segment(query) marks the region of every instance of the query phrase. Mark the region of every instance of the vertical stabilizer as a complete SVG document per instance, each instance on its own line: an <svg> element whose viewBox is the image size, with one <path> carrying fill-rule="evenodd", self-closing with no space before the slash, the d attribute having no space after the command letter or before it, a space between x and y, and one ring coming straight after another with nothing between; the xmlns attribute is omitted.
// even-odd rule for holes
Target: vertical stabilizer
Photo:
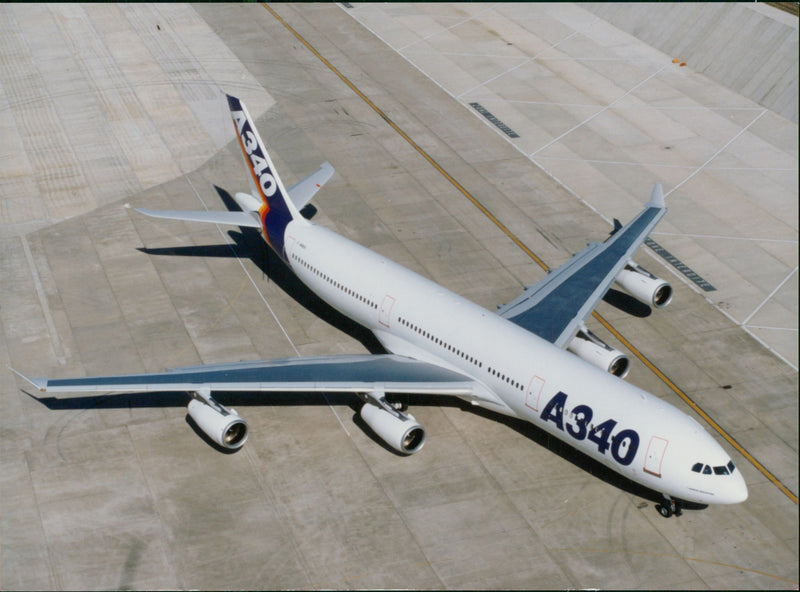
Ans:
<svg viewBox="0 0 800 592"><path fill-rule="evenodd" d="M238 140L251 180L255 197L261 204L258 210L262 223L265 239L280 257L284 257L284 234L287 224L295 219L303 219L291 201L248 112L244 104L237 98L230 95L226 95Z"/></svg>

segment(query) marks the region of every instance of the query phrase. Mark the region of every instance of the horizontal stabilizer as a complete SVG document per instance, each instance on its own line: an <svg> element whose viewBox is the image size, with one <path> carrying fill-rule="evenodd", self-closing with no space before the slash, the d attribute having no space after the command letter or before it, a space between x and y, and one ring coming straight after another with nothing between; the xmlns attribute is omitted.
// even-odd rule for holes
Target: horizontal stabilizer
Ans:
<svg viewBox="0 0 800 592"><path fill-rule="evenodd" d="M233 225L243 227L261 228L261 221L256 217L244 212L228 211L177 211L155 210L142 209L136 208L137 211L148 216L157 218L178 220Z"/></svg>
<svg viewBox="0 0 800 592"><path fill-rule="evenodd" d="M327 161L322 164L318 170L294 185L287 190L291 200L297 209L300 210L308 203L322 186L330 179L334 172L334 167Z"/></svg>

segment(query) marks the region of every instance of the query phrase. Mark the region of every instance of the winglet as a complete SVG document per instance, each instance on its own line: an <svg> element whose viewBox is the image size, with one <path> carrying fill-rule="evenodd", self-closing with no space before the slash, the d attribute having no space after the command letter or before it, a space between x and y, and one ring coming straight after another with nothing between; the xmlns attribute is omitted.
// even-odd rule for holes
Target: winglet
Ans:
<svg viewBox="0 0 800 592"><path fill-rule="evenodd" d="M650 200L647 205L648 207L661 208L665 208L665 201L663 193L662 185L660 183L656 183L654 187L651 195Z"/></svg>
<svg viewBox="0 0 800 592"><path fill-rule="evenodd" d="M12 372L29 383L42 392L46 392L47 382L47 378L35 378L31 379L16 370L10 366L7 366Z"/></svg>

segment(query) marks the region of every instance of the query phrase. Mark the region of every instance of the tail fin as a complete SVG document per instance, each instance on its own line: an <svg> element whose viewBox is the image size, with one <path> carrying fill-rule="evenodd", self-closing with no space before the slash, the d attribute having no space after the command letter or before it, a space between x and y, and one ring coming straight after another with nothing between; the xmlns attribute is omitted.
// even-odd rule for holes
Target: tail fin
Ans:
<svg viewBox="0 0 800 592"><path fill-rule="evenodd" d="M261 218L266 240L280 256L284 256L283 250L284 232L287 224L295 219L304 220L290 199L248 112L244 104L237 98L230 95L226 95L240 147L253 184L253 196L261 202L259 213Z"/></svg>

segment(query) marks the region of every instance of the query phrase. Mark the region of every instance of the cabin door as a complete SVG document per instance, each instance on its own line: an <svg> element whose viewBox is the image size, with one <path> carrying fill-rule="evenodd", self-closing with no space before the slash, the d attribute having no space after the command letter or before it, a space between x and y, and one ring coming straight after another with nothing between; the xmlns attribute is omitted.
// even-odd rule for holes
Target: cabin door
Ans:
<svg viewBox="0 0 800 592"><path fill-rule="evenodd" d="M384 326L388 328L389 326L391 315L391 311L395 303L395 298L387 294L384 298L379 311L379 323Z"/></svg>
<svg viewBox="0 0 800 592"><path fill-rule="evenodd" d="M661 468L664 454L668 444L667 440L653 435L647 449L644 465L644 471L661 478Z"/></svg>
<svg viewBox="0 0 800 592"><path fill-rule="evenodd" d="M537 413L539 410L539 399L545 383L544 379L543 379L538 376L534 376L528 386L526 392L525 405Z"/></svg>

